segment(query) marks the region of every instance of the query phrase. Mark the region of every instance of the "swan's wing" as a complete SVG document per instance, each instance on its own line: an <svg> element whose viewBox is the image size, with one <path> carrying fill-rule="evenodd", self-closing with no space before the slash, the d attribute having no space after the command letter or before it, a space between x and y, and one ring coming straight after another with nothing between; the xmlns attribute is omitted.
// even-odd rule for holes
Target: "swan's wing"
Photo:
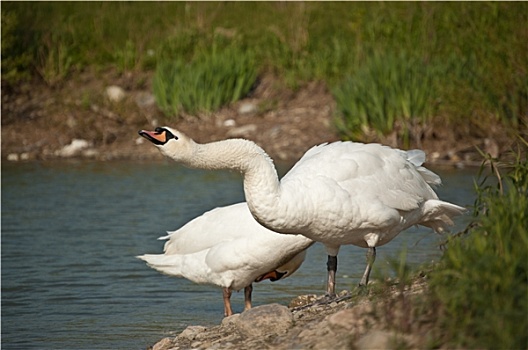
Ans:
<svg viewBox="0 0 528 350"><path fill-rule="evenodd" d="M223 278L232 280L234 284L233 288L238 289L254 282L256 278L261 276L266 273L274 270L280 268L284 271L289 271L288 275L297 270L304 260L305 251L313 242L302 235L285 235L274 233L273 237L266 237L260 236L244 238L222 243L215 246L208 252L205 262L211 270L211 273L219 274L223 274Z"/></svg>
<svg viewBox="0 0 528 350"><path fill-rule="evenodd" d="M303 236L273 234L272 238L260 235L222 242L209 249L188 254L148 254L137 257L146 262L148 266L164 274L176 277L185 278L195 283L216 285L222 287L229 287L237 290L247 286L264 274L279 268L281 272L289 272L284 277L291 275L304 261L305 251L313 242Z"/></svg>
<svg viewBox="0 0 528 350"><path fill-rule="evenodd" d="M303 213L295 213L309 224L310 217L317 218L311 222L322 222L321 226L330 225L334 222L338 225L350 225L351 229L361 227L366 229L370 226L377 228L399 219L398 211L408 211L418 208L426 199L436 199L437 197L414 163L419 164L423 156L418 152L411 152L410 157L406 152L375 144L364 144L348 142L338 142L319 147L308 157L303 157L281 181L282 193L288 193L290 202L299 202L295 207Z"/></svg>
<svg viewBox="0 0 528 350"><path fill-rule="evenodd" d="M408 161L412 163L415 167L415 168L427 183L432 186L437 186L441 185L441 179L438 175L422 166L426 158L425 154L422 150L414 149L415 150L402 151Z"/></svg>
<svg viewBox="0 0 528 350"><path fill-rule="evenodd" d="M166 254L188 254L210 248L219 243L236 239L242 237L246 237L256 230L264 229L253 219L245 202L232 205L213 209L190 221L179 229L162 238L168 238L164 250Z"/></svg>
<svg viewBox="0 0 528 350"><path fill-rule="evenodd" d="M329 144L327 143L321 143L323 144L316 145L312 147L307 151L306 151L298 162L292 167L288 173L292 172L297 167L302 167L302 164L306 162L309 159L318 154L325 149L325 146Z"/></svg>

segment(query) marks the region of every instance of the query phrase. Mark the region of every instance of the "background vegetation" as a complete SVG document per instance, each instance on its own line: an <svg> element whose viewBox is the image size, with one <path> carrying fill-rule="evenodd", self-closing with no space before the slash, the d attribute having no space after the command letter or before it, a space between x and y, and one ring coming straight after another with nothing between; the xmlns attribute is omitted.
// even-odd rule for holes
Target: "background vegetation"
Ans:
<svg viewBox="0 0 528 350"><path fill-rule="evenodd" d="M522 349L528 346L528 276L528 160L519 156L514 164L510 164L510 168L506 175L501 175L492 162L492 185L485 176L477 187L478 198L474 209L475 221L465 234L450 239L440 264L431 274L432 305L439 305L437 321L445 339L458 347L473 348L497 348Z"/></svg>
<svg viewBox="0 0 528 350"><path fill-rule="evenodd" d="M402 250L400 257L389 261L388 267L397 280L390 279L371 287L371 299L381 295L382 306L379 311L382 320L399 333L418 335L422 342L419 348L435 349L439 348L458 349L526 349L528 345L528 272L528 158L518 152L511 163L500 163L489 157L480 170L479 180L475 184L477 199L473 208L474 219L465 230L455 235L451 235L445 243L443 255L438 263L427 264L418 268L406 263L406 250ZM426 293L410 295L404 293L412 284L424 282L424 276L427 281ZM396 290L397 298L391 298L391 290ZM381 276L387 276L386 270Z"/></svg>
<svg viewBox="0 0 528 350"><path fill-rule="evenodd" d="M436 121L464 126L474 133L485 135L491 124L498 122L512 129L525 127L528 105L527 47L528 37L528 6L527 2L443 3L365 3L319 2L297 3L249 2L2 2L2 81L9 86L38 75L49 85L59 84L84 69L103 71L111 67L121 72L156 71L154 90L159 105L168 115L176 117L182 112L209 111L244 96L259 74L270 71L294 88L314 79L326 82L337 102L336 124L345 139L370 133L386 134L396 130L405 142L412 137L417 138L427 124Z"/></svg>

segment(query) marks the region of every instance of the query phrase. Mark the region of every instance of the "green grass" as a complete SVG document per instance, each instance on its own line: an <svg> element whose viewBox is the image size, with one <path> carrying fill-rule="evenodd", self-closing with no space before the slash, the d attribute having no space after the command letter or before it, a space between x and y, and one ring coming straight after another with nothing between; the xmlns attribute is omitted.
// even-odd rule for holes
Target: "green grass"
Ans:
<svg viewBox="0 0 528 350"><path fill-rule="evenodd" d="M180 59L162 61L158 64L153 81L153 90L158 104L167 116L177 116L184 112L193 114L200 112L211 112L226 104L237 101L248 93L254 84L257 77L257 71L253 56L250 52L241 50L235 47L230 47L223 49L218 49L214 46L212 52L205 52L188 63Z"/></svg>
<svg viewBox="0 0 528 350"><path fill-rule="evenodd" d="M379 52L373 52L365 65L352 75L333 91L338 107L338 116L336 123L341 133L351 139L359 139L371 129L380 134L388 134L396 128L400 130L404 145L408 148L410 137L410 131L414 130L416 125L426 125L434 115L435 93L433 82L441 76L441 72L435 76L432 68L420 58L412 57L405 53L395 54L383 54Z"/></svg>
<svg viewBox="0 0 528 350"><path fill-rule="evenodd" d="M528 39L528 2L447 3L421 2L394 3L334 2L283 3L269 2L12 2L2 2L2 82L16 84L33 76L40 76L50 85L59 84L90 67L101 71L113 66L118 72L154 71L158 65L166 65L168 60L190 62L213 46L220 36L231 45L253 52L258 72L272 71L291 87L295 88L314 80L325 81L336 96L343 137L353 134L358 122L382 134L395 127L405 131L405 125L415 122L425 123L432 118L442 117L456 124L478 125L484 132L496 120L513 129L525 127L525 119L528 114L528 59L526 43ZM353 90L362 89L375 89L385 85L389 68L400 81L400 91L394 86L389 101L373 97L380 92ZM348 99L358 99L364 104L372 105L367 113L364 106L352 106ZM404 71L411 69L413 79L406 77ZM415 65L405 62L401 57L408 57ZM413 136L400 133L403 140Z"/></svg>
<svg viewBox="0 0 528 350"><path fill-rule="evenodd" d="M444 252L439 262L416 267L410 266L406 260L406 250L402 251L399 257L388 261L388 266L382 274L384 282L370 286L370 298L381 301L377 314L384 325L400 333L416 335L420 343L414 347L433 349L437 348L492 349L528 349L528 237L528 160L525 155L518 151L511 162L505 163L489 158L483 165L475 186L477 197L473 210L474 219L463 232L451 236L447 239ZM421 283L426 281L428 286L423 294L404 294L405 290L416 282ZM392 275L396 279L386 279L386 275Z"/></svg>
<svg viewBox="0 0 528 350"><path fill-rule="evenodd" d="M479 196L475 207L476 223L466 234L451 238L440 264L431 275L432 300L437 300L440 306L437 323L443 332L443 337L451 346L471 348L498 348L519 349L528 347L528 316L528 161L519 157L513 167L507 175L496 178L497 184L490 185L480 184L478 188Z"/></svg>

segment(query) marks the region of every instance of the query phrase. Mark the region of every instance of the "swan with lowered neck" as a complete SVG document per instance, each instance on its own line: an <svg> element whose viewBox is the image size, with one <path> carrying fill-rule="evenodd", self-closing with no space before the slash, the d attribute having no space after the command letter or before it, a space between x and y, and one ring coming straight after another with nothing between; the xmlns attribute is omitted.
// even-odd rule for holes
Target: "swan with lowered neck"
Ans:
<svg viewBox="0 0 528 350"><path fill-rule="evenodd" d="M160 239L169 239L165 244L163 254L150 254L137 256L151 267L167 275L185 278L198 284L210 284L223 287L224 315L229 316L233 314L230 298L233 290L244 289L245 301L245 310L251 308L252 283L268 279L274 281L288 277L296 271L304 261L307 248L312 245L313 241L301 235L285 235L270 231L257 223L251 215L245 202L214 209L190 221L179 229Z"/></svg>
<svg viewBox="0 0 528 350"><path fill-rule="evenodd" d="M159 127L154 132L142 130L138 133L149 140L160 149L163 154L189 167L204 169L233 169L243 173L245 195L250 211L257 221L271 230L282 233L298 233L325 245L328 255L328 274L327 295L335 296L335 274L337 267L337 255L341 245L351 244L367 248L367 267L359 285L367 285L377 246L386 244L402 231L414 225L424 225L440 233L453 223L451 218L466 212L465 208L439 200L431 186L440 185L441 181L438 175L421 166L425 160L425 153L420 150L404 151L377 144L366 144L351 142L337 142L311 147L280 181L271 159L261 148L251 141L240 139L231 139L203 144L197 143L179 131L168 127Z"/></svg>

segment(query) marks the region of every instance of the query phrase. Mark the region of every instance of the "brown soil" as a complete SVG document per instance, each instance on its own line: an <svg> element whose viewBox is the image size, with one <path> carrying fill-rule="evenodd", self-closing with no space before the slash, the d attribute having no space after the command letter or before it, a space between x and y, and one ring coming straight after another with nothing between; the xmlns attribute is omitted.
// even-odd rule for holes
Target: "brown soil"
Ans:
<svg viewBox="0 0 528 350"><path fill-rule="evenodd" d="M121 74L111 71L100 73L84 72L58 86L50 87L39 81L12 88L2 88L2 157L11 159L53 159L59 157L57 152L74 139L83 139L91 142L92 150L78 155L101 160L125 159L160 159L161 155L151 144L139 142L137 131L160 125L168 125L178 128L200 143L234 137L247 138L262 146L275 160L295 161L312 145L341 139L333 124L335 103L324 83L309 83L294 91L285 87L280 81L271 75L263 77L249 97L209 115L187 116L171 119L164 116L153 103L150 86L151 74L145 73ZM420 131L421 137L413 140L411 146L423 148L428 154L428 163L441 163L480 164L480 157L473 146L478 146L496 154L509 145L500 129L491 130L487 137L461 137L463 130L453 131L449 125L432 125ZM112 103L107 96L106 88L111 85L120 86L127 93L122 101ZM397 136L393 134L383 138L365 136L363 141L374 141L400 147ZM247 113L241 112L241 106L252 104L255 110Z"/></svg>

